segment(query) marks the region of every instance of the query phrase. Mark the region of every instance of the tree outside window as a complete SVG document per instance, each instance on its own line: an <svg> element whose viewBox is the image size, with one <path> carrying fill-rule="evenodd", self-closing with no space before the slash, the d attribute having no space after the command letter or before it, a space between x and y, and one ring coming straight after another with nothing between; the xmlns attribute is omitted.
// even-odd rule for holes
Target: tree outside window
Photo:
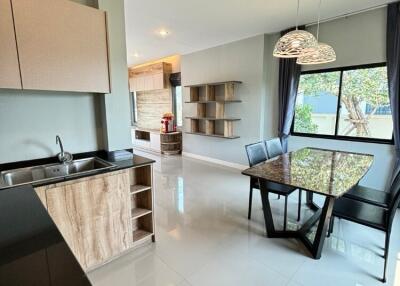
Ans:
<svg viewBox="0 0 400 286"><path fill-rule="evenodd" d="M338 71L305 73L301 75L298 92L293 130L296 133L304 133L326 135L340 137L346 137L367 138L389 140L392 138L393 127L391 115L388 91L388 83L386 66L375 66L350 69L343 69Z"/></svg>

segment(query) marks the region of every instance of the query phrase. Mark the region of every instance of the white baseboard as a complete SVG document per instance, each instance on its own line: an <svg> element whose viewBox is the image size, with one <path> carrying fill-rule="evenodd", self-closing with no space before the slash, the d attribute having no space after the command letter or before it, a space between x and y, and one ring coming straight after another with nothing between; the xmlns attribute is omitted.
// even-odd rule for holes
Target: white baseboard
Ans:
<svg viewBox="0 0 400 286"><path fill-rule="evenodd" d="M186 152L182 152L182 156L183 156L200 160L216 164L232 168L240 170L244 170L250 167L248 167L248 166L236 163L226 161L213 158L196 154Z"/></svg>

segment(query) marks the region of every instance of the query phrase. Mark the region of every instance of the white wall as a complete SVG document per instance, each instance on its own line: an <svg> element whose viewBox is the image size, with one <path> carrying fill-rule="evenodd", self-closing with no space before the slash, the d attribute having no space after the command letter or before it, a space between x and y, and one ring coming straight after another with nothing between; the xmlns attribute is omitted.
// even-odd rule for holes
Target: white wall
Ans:
<svg viewBox="0 0 400 286"><path fill-rule="evenodd" d="M258 36L209 49L182 56L181 60L182 86L186 85L221 81L236 80L244 82L238 88L236 96L243 101L240 103L226 104L226 116L238 117L243 119L234 124L234 132L241 138L232 140L185 134L183 140L183 151L190 153L230 162L247 165L247 159L244 150L244 145L260 140L261 136L260 131L264 112L263 108L265 92L263 68L264 46L264 35ZM196 115L196 104L184 104L183 111L183 116L191 116ZM184 97L187 102L189 95L189 88L184 88ZM186 118L183 127L186 131L190 130L189 122Z"/></svg>
<svg viewBox="0 0 400 286"><path fill-rule="evenodd" d="M333 46L337 54L337 61L326 65L309 67L308 70L313 69L319 69L333 67L348 66L372 63L386 62L386 8L379 9L325 23L321 25L320 34L320 41L327 43ZM373 166L361 183L368 186L376 188L384 188L391 173L394 159L394 149L392 145L365 143L324 139L306 138L291 136L289 140L289 149L294 150L308 146L331 149L335 149L365 153L369 153L375 155ZM315 32L315 27L310 27L311 32Z"/></svg>

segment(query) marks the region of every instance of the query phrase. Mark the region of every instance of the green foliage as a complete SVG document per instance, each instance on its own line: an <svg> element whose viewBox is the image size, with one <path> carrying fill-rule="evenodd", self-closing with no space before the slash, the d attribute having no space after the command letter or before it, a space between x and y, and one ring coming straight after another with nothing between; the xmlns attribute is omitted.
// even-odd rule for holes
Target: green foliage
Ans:
<svg viewBox="0 0 400 286"><path fill-rule="evenodd" d="M386 67L379 67L377 68L361 69L346 71L343 74L342 100L351 100L354 104L358 104L364 102L374 106L384 106L389 104L387 72ZM298 92L308 96L315 96L322 92L328 92L336 96L339 94L340 72L330 72L324 73L306 74L301 77Z"/></svg>
<svg viewBox="0 0 400 286"><path fill-rule="evenodd" d="M315 96L319 95L319 93L323 92L327 92L337 96L339 92L340 76L340 72L329 72L325 73L306 74L301 76L299 86L298 93L303 94L307 96Z"/></svg>
<svg viewBox="0 0 400 286"><path fill-rule="evenodd" d="M318 129L318 126L312 122L312 107L309 105L296 105L295 115L296 113L295 119L294 130L295 132L304 133L316 133Z"/></svg>
<svg viewBox="0 0 400 286"><path fill-rule="evenodd" d="M340 128L339 133L342 135L370 136L369 121L379 107L384 107L389 105L387 71L386 67L377 67L344 71L342 81L342 92L340 105L344 107L346 112L341 111L341 115L346 114L346 118L344 118L348 125ZM328 72L326 73L318 73L302 75L299 84L298 94L305 96L317 96L321 93L329 93L335 96L339 96L340 78L340 72ZM302 128L313 128L307 124L311 122L308 118L308 114L302 115L304 118L298 119L305 124ZM374 108L370 114L365 114L365 109L364 104L368 104ZM302 112L309 112L303 110Z"/></svg>
<svg viewBox="0 0 400 286"><path fill-rule="evenodd" d="M350 100L356 103L360 103L364 101L372 106L376 107L389 105L388 86L387 73L386 68L374 68L370 69L365 69L353 70L344 72L343 77L343 83L342 96L343 100Z"/></svg>

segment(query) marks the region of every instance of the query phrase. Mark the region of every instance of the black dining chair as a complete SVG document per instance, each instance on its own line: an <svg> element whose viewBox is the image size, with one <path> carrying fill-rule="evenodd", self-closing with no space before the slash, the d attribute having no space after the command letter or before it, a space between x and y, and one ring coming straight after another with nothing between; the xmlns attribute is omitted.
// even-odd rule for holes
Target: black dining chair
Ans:
<svg viewBox="0 0 400 286"><path fill-rule="evenodd" d="M267 160L268 158L263 142L254 143L245 146L250 168L251 167ZM270 192L276 194L281 195L285 197L284 223L284 230L286 230L287 220L287 198L292 192L296 190L295 188L286 186L271 182L268 182L267 187ZM258 179L250 177L250 182L249 204L248 213L248 219L251 219L252 200L253 188L260 189L260 187Z"/></svg>
<svg viewBox="0 0 400 286"><path fill-rule="evenodd" d="M265 140L265 145L267 153L268 158L270 159L278 156L284 154L283 148L281 142L282 141L278 138L274 138L269 140ZM297 221L300 221L301 215L302 192L302 190L299 189L298 196L298 205L299 203L298 210L298 216Z"/></svg>
<svg viewBox="0 0 400 286"><path fill-rule="evenodd" d="M366 186L357 185L344 195L344 197L358 201L364 202L384 208L389 208L390 198L391 198L390 193L390 188L386 191L377 190L372 188L364 187ZM396 170L393 176L394 180L398 176L400 172L400 168Z"/></svg>
<svg viewBox="0 0 400 286"><path fill-rule="evenodd" d="M278 156L284 154L283 148L281 142L279 138L272 138L274 139L266 140L265 141L265 145L268 157L271 158L277 157Z"/></svg>
<svg viewBox="0 0 400 286"><path fill-rule="evenodd" d="M384 268L382 282L386 282L386 275L390 238L394 217L400 201L400 175L397 174L390 187L388 194L387 207L374 203L359 200L355 200L351 198L345 197L340 198L335 201L331 222L329 228L329 235L333 230L334 217L344 219L375 229L385 232L384 264Z"/></svg>

